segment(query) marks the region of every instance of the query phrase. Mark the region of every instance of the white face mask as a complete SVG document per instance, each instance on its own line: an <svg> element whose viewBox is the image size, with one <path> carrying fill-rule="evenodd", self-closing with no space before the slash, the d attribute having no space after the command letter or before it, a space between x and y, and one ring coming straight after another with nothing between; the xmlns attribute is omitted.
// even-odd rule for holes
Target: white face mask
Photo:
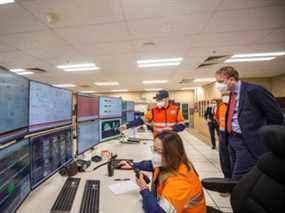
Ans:
<svg viewBox="0 0 285 213"><path fill-rule="evenodd" d="M160 109L161 108L165 107L165 102L161 101L159 101L158 103L157 101L157 105Z"/></svg>
<svg viewBox="0 0 285 213"><path fill-rule="evenodd" d="M229 101L229 96L223 96L222 99L223 103L228 103Z"/></svg>
<svg viewBox="0 0 285 213"><path fill-rule="evenodd" d="M227 85L224 83L222 83L216 82L216 89L222 93L227 91Z"/></svg>
<svg viewBox="0 0 285 213"><path fill-rule="evenodd" d="M160 154L156 152L153 153L152 161L153 167L162 167L162 158L161 154Z"/></svg>

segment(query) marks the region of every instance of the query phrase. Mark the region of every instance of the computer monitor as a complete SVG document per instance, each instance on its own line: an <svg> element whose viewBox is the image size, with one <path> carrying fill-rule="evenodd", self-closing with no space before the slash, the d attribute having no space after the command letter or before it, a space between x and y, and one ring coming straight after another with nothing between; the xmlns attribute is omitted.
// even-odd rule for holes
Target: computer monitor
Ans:
<svg viewBox="0 0 285 213"><path fill-rule="evenodd" d="M132 101L127 101L127 104L126 111L134 111L135 109L135 103Z"/></svg>
<svg viewBox="0 0 285 213"><path fill-rule="evenodd" d="M119 117L118 119L114 119L100 120L100 140L103 141L111 139L116 137L120 135L120 132L118 128L119 128L121 124L121 120Z"/></svg>
<svg viewBox="0 0 285 213"><path fill-rule="evenodd" d="M78 123L77 128L77 154L81 154L86 151L100 142L99 125L99 120L95 120L97 121L94 121Z"/></svg>
<svg viewBox="0 0 285 213"><path fill-rule="evenodd" d="M131 122L134 121L135 117L134 115L134 111L129 111L127 112L126 113L126 120L127 122Z"/></svg>
<svg viewBox="0 0 285 213"><path fill-rule="evenodd" d="M90 120L94 120L98 118L99 116L99 97L90 96L78 94L77 97L77 120L78 122Z"/></svg>
<svg viewBox="0 0 285 213"><path fill-rule="evenodd" d="M122 109L123 113L125 111L127 111L127 102L129 101L124 101L123 99L122 104Z"/></svg>
<svg viewBox="0 0 285 213"><path fill-rule="evenodd" d="M126 124L127 122L127 113L128 112L124 111L122 113L122 121L121 119L122 124Z"/></svg>
<svg viewBox="0 0 285 213"><path fill-rule="evenodd" d="M110 118L114 118L121 117L122 115L122 99L117 97L100 97L99 112L99 116L101 119Z"/></svg>
<svg viewBox="0 0 285 213"><path fill-rule="evenodd" d="M30 111L29 120L29 131L32 132L38 131L65 125L70 124L72 120L72 92L66 89L58 88L48 85L33 81L30 81L30 106L29 113Z"/></svg>
<svg viewBox="0 0 285 213"><path fill-rule="evenodd" d="M31 176L31 180L32 188L36 187L42 182L55 173L59 169L66 164L72 160L73 156L72 150L72 146L71 129L69 128L65 128L57 131L37 136L31 138L30 143L31 141L31 169L32 167Z"/></svg>
<svg viewBox="0 0 285 213"><path fill-rule="evenodd" d="M21 76L11 72L5 69L0 66L0 144L19 138L26 134L28 129L28 122L29 108L28 110L29 102L29 81L25 78Z"/></svg>
<svg viewBox="0 0 285 213"><path fill-rule="evenodd" d="M29 193L31 189L30 176L31 172L30 161L30 151L29 142L26 138L5 148L0 150L0 213L14 213Z"/></svg>

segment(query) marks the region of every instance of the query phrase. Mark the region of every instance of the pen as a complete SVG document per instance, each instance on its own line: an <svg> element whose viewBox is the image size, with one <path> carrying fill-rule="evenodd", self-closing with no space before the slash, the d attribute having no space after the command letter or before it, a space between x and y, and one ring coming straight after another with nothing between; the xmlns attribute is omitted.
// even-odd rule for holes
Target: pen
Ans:
<svg viewBox="0 0 285 213"><path fill-rule="evenodd" d="M114 179L114 181L127 181L131 179L129 178L118 178Z"/></svg>

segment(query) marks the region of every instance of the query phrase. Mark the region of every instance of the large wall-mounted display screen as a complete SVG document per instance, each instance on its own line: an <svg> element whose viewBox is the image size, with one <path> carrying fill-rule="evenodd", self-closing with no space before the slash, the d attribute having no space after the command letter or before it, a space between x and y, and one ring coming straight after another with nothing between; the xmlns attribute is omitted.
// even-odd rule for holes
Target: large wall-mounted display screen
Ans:
<svg viewBox="0 0 285 213"><path fill-rule="evenodd" d="M81 123L80 122L77 126L77 153L80 154L81 154L86 151L100 142L99 125L99 120L94 121Z"/></svg>
<svg viewBox="0 0 285 213"><path fill-rule="evenodd" d="M102 118L110 118L121 117L122 115L122 100L121 98L113 97L100 97L99 113L99 117Z"/></svg>
<svg viewBox="0 0 285 213"><path fill-rule="evenodd" d="M24 135L27 131L28 127L28 123L29 109L28 110L29 102L29 81L25 78L9 71L4 70L0 66L0 144L14 139L18 136Z"/></svg>
<svg viewBox="0 0 285 213"><path fill-rule="evenodd" d="M119 128L121 124L121 119L110 119L106 120L100 120L100 131L101 137L100 135L100 140L105 141L103 140L107 140L119 135L120 133Z"/></svg>
<svg viewBox="0 0 285 213"><path fill-rule="evenodd" d="M64 165L72 160L72 147L71 128L66 129L57 131L58 132L48 133L44 135L32 137L30 143L31 141L32 157L32 171L31 175L32 187L34 188L47 178L56 172L60 168Z"/></svg>
<svg viewBox="0 0 285 213"><path fill-rule="evenodd" d="M23 201L29 193L31 188L30 177L31 172L30 161L30 149L28 140L20 140L22 141L17 141L17 143L2 149L0 149L0 213L14 213L19 206Z"/></svg>
<svg viewBox="0 0 285 213"><path fill-rule="evenodd" d="M30 114L29 121L30 131L32 132L63 125L70 124L72 119L72 93L69 91L61 88L57 88L52 86L43 84L38 82L31 81L30 86L30 110L29 108Z"/></svg>
<svg viewBox="0 0 285 213"><path fill-rule="evenodd" d="M84 121L97 119L99 116L99 97L95 97L82 95L77 95L77 121Z"/></svg>

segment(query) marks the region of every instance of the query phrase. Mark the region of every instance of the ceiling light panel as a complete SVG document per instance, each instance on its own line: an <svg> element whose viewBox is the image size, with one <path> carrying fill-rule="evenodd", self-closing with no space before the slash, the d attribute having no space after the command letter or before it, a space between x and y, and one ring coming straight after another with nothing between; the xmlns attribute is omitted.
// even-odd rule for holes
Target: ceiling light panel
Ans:
<svg viewBox="0 0 285 213"><path fill-rule="evenodd" d="M196 78L198 79L194 79L193 82L198 83L209 82L213 82L217 80L214 78Z"/></svg>
<svg viewBox="0 0 285 213"><path fill-rule="evenodd" d="M69 88L76 87L76 85L72 84L53 84L53 86L63 88Z"/></svg>
<svg viewBox="0 0 285 213"><path fill-rule="evenodd" d="M243 58L258 57L268 57L281 56L285 55L285 51L283 52L272 52L262 53L258 53L242 54L236 54L231 57L232 58Z"/></svg>
<svg viewBox="0 0 285 213"><path fill-rule="evenodd" d="M168 80L150 80L146 81L142 81L143 84L163 84L168 82Z"/></svg>
<svg viewBox="0 0 285 213"><path fill-rule="evenodd" d="M244 62L248 62L263 61L270 61L274 59L276 57L259 57L261 58L257 57L259 58L231 58L225 61L225 63L233 63Z"/></svg>
<svg viewBox="0 0 285 213"><path fill-rule="evenodd" d="M117 82L94 82L95 85L100 86L117 86L120 84Z"/></svg>
<svg viewBox="0 0 285 213"><path fill-rule="evenodd" d="M0 5L4 4L13 3L16 1L14 0L0 0Z"/></svg>

